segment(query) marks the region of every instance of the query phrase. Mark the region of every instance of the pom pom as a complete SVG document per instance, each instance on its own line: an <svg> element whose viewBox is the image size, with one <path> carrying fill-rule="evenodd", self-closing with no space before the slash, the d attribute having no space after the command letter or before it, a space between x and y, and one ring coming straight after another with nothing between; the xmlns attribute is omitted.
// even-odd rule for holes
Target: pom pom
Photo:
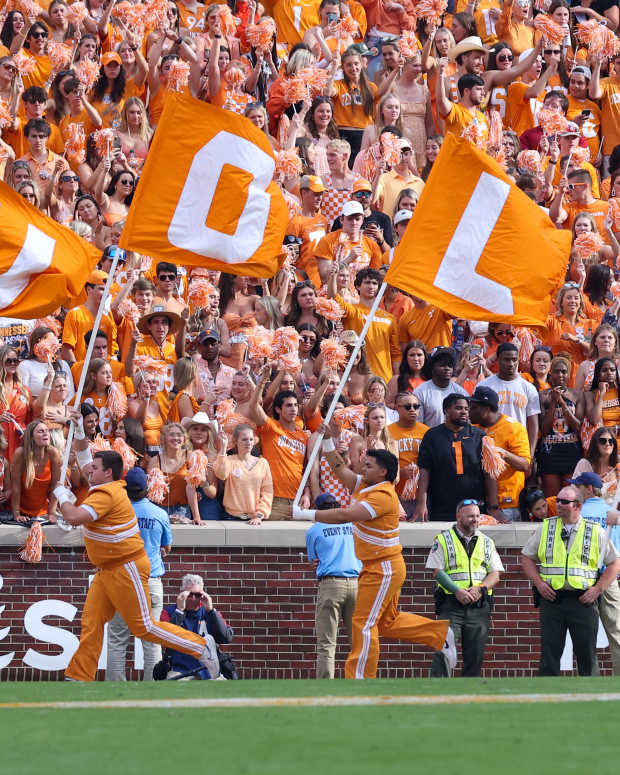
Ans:
<svg viewBox="0 0 620 775"><path fill-rule="evenodd" d="M248 342L248 356L250 360L256 360L264 358L271 358L273 349L273 332L261 326L254 326L246 335Z"/></svg>
<svg viewBox="0 0 620 775"><path fill-rule="evenodd" d="M577 29L577 34L578 40L588 48L588 54L592 59L605 58L613 58L620 50L620 42L616 36L608 27L593 20L589 20L578 24Z"/></svg>
<svg viewBox="0 0 620 775"><path fill-rule="evenodd" d="M230 397L230 399L225 400L218 403L215 414L219 425L222 426L234 418L235 414L236 403L234 399Z"/></svg>
<svg viewBox="0 0 620 775"><path fill-rule="evenodd" d="M9 126L13 124L13 118L11 115L8 104L4 99L0 98L0 130L4 129Z"/></svg>
<svg viewBox="0 0 620 775"><path fill-rule="evenodd" d="M495 478L499 477L506 467L506 463L499 452L492 438L487 435L482 439L482 468L486 473Z"/></svg>
<svg viewBox="0 0 620 775"><path fill-rule="evenodd" d="M245 83L246 79L249 74L249 68L245 61L239 60L232 60L223 74L223 78L226 84L230 89L240 91Z"/></svg>
<svg viewBox="0 0 620 775"><path fill-rule="evenodd" d="M552 0L535 0L534 6L536 10L540 11L544 13L547 13L551 5Z"/></svg>
<svg viewBox="0 0 620 775"><path fill-rule="evenodd" d="M306 92L302 99L314 98L324 93L329 77L327 70L319 68L315 66L309 66L299 70L296 77L300 80L302 85Z"/></svg>
<svg viewBox="0 0 620 775"><path fill-rule="evenodd" d="M142 26L154 29L165 29L168 24L168 5L167 0L151 0L146 4L146 8L142 5L137 5L133 7L138 11L138 16L142 17Z"/></svg>
<svg viewBox="0 0 620 775"><path fill-rule="evenodd" d="M197 487L205 481L206 481L207 475L208 459L206 454L200 450L195 450L190 453L188 457L187 474L186 480L192 487Z"/></svg>
<svg viewBox="0 0 620 775"><path fill-rule="evenodd" d="M538 14L534 20L534 28L542 33L542 36L545 43L553 46L561 44L566 36L566 32L564 28L558 24L550 17L544 14Z"/></svg>
<svg viewBox="0 0 620 775"><path fill-rule="evenodd" d="M411 476L407 478L404 484L402 492L400 496L402 500L411 500L415 499L419 477L419 467L414 463L411 464L413 472Z"/></svg>
<svg viewBox="0 0 620 775"><path fill-rule="evenodd" d="M140 273L144 274L148 274L150 272L153 262L152 257L145 255L140 254L140 262L139 269Z"/></svg>
<svg viewBox="0 0 620 775"><path fill-rule="evenodd" d="M85 17L88 15L88 10L84 2L78 1L69 5L67 9L67 20L75 26L81 26Z"/></svg>
<svg viewBox="0 0 620 775"><path fill-rule="evenodd" d="M136 326L141 316L141 314L138 308L131 298L127 297L120 304L117 308L117 311L120 316L131 321L134 327Z"/></svg>
<svg viewBox="0 0 620 775"><path fill-rule="evenodd" d="M483 129L477 120L473 120L462 130L461 137L471 142L483 150L485 150L487 145L487 140L484 134Z"/></svg>
<svg viewBox="0 0 620 775"><path fill-rule="evenodd" d="M612 232L620 231L620 199L616 197L613 197L608 200L609 206L608 214L611 224Z"/></svg>
<svg viewBox="0 0 620 775"><path fill-rule="evenodd" d="M72 55L72 49L64 44L57 42L50 38L48 41L47 53L52 64L52 69L54 73L67 69L71 61Z"/></svg>
<svg viewBox="0 0 620 775"><path fill-rule="evenodd" d="M296 329L290 326L285 326L275 331L273 338L273 357L277 362L280 369L285 369L295 371L299 369L301 365L299 359L298 352L300 336Z"/></svg>
<svg viewBox="0 0 620 775"><path fill-rule="evenodd" d="M43 10L39 4L33 0L13 0L12 4L12 9L21 11L26 18L26 23L28 26L28 18L39 17L43 12Z"/></svg>
<svg viewBox="0 0 620 775"><path fill-rule="evenodd" d="M228 5L222 4L218 4L218 13L221 25L222 34L229 37L234 37L236 33L237 24Z"/></svg>
<svg viewBox="0 0 620 775"><path fill-rule="evenodd" d="M381 156L391 167L395 166L400 162L401 156L401 139L390 133L385 133L380 136L380 146Z"/></svg>
<svg viewBox="0 0 620 775"><path fill-rule="evenodd" d="M585 163L590 161L590 153L589 148L579 146L571 150L570 155L571 161L575 166L580 167Z"/></svg>
<svg viewBox="0 0 620 775"><path fill-rule="evenodd" d="M89 447L92 452L103 451L107 451L111 450L110 442L106 439L99 433L93 440L89 442Z"/></svg>
<svg viewBox="0 0 620 775"><path fill-rule="evenodd" d="M302 170L302 164L296 148L291 150L276 151L275 154L276 157L275 172L276 177L288 178L295 177L301 174Z"/></svg>
<svg viewBox="0 0 620 775"><path fill-rule="evenodd" d="M246 26L246 37L251 47L266 52L271 49L273 42L273 37L276 32L276 26L273 20L269 18L264 18L258 24Z"/></svg>
<svg viewBox="0 0 620 775"><path fill-rule="evenodd" d="M17 53L12 56L13 61L22 77L29 75L36 69L36 62L33 57L26 54L20 49Z"/></svg>
<svg viewBox="0 0 620 775"><path fill-rule="evenodd" d="M160 468L154 468L147 474L147 492L149 500L155 503L160 504L164 503L169 492L169 484L167 478Z"/></svg>
<svg viewBox="0 0 620 775"><path fill-rule="evenodd" d="M167 84L172 91L182 92L189 82L190 64L182 60L174 60L171 64L167 76Z"/></svg>
<svg viewBox="0 0 620 775"><path fill-rule="evenodd" d="M442 18L447 9L447 4L446 0L419 0L416 7L416 12L418 17L424 19L434 26L439 26Z"/></svg>
<svg viewBox="0 0 620 775"><path fill-rule="evenodd" d="M51 329L57 337L60 337L62 332L62 325L58 319L50 315L40 319L35 320L34 328L42 327L46 327Z"/></svg>
<svg viewBox="0 0 620 775"><path fill-rule="evenodd" d="M316 297L315 313L331 321L336 322L341 320L344 315L344 310L334 299L330 299L323 297Z"/></svg>
<svg viewBox="0 0 620 775"><path fill-rule="evenodd" d="M363 431L366 406L362 404L360 405L353 405L335 410L333 417L336 424L342 429L353 429L359 432Z"/></svg>
<svg viewBox="0 0 620 775"><path fill-rule="evenodd" d="M517 166L520 170L529 172L536 175L542 172L542 161L538 151L532 150L526 150L520 152L517 156L516 163L517 161Z"/></svg>
<svg viewBox="0 0 620 775"><path fill-rule="evenodd" d="M341 18L340 22L336 26L336 37L340 39L353 38L358 34L359 29L359 25L351 15L347 14Z"/></svg>
<svg viewBox="0 0 620 775"><path fill-rule="evenodd" d="M320 344L320 350L325 366L332 371L336 372L347 363L348 355L346 347L337 340L330 337L322 340Z"/></svg>
<svg viewBox="0 0 620 775"><path fill-rule="evenodd" d="M492 149L496 155L500 149L503 149L503 125L499 110L489 110L487 113L487 118L489 122L489 131L488 150Z"/></svg>
<svg viewBox="0 0 620 775"><path fill-rule="evenodd" d="M56 356L61 347L61 343L56 335L52 333L46 333L35 345L33 349L36 356L43 361L52 361Z"/></svg>
<svg viewBox="0 0 620 775"><path fill-rule="evenodd" d="M519 358L522 362L529 361L533 353L535 347L541 344L541 340L537 338L529 328L525 327L516 328L516 335L519 342Z"/></svg>
<svg viewBox="0 0 620 775"><path fill-rule="evenodd" d="M100 71L100 67L98 63L90 59L86 58L78 62L75 67L76 76L84 86L86 91L90 91L99 77ZM103 130L107 132L112 130Z"/></svg>
<svg viewBox="0 0 620 775"><path fill-rule="evenodd" d="M109 388L107 400L107 407L114 419L118 421L126 416L128 408L128 404L127 397L123 388L118 382L113 382Z"/></svg>
<svg viewBox="0 0 620 775"><path fill-rule="evenodd" d="M42 553L43 533L40 521L35 521L30 528L24 545L18 555L19 559L25 562L32 563L37 563L41 561L42 557Z"/></svg>
<svg viewBox="0 0 620 775"><path fill-rule="evenodd" d="M612 296L614 300L616 300L620 299L620 282L615 281L611 284L610 291Z"/></svg>
<svg viewBox="0 0 620 775"><path fill-rule="evenodd" d="M124 440L120 438L115 438L112 444L112 449L120 454L123 461L123 469L125 474L135 466L138 456Z"/></svg>
<svg viewBox="0 0 620 775"><path fill-rule="evenodd" d="M577 255L580 259L584 259L598 252L604 244L603 240L597 232L586 232L577 236L573 243L573 247Z"/></svg>
<svg viewBox="0 0 620 775"><path fill-rule="evenodd" d="M557 134L566 131L568 125L568 121L564 116L557 113L557 112L546 109L541 109L538 113L538 123L542 128L544 133L548 135Z"/></svg>
<svg viewBox="0 0 620 775"><path fill-rule="evenodd" d="M76 163L82 163L85 159L85 144L86 140L84 127L80 124L74 123L68 123L65 128L65 155Z"/></svg>
<svg viewBox="0 0 620 775"><path fill-rule="evenodd" d="M204 277L199 276L197 277L192 277L189 283L188 290L188 300L193 307L205 308L209 307L210 301L210 297L215 290L214 286Z"/></svg>
<svg viewBox="0 0 620 775"><path fill-rule="evenodd" d="M401 36L398 40L398 46L400 54L404 58L409 58L419 51L417 44L417 38L413 30L404 30Z"/></svg>
<svg viewBox="0 0 620 775"><path fill-rule="evenodd" d="M138 355L134 357L134 370L153 374L159 376L165 374L168 365L162 361L153 359L152 357L145 355Z"/></svg>
<svg viewBox="0 0 620 775"><path fill-rule="evenodd" d="M308 98L308 88L302 78L298 76L293 76L293 77L286 79L283 84L283 97L286 103L292 105L300 101L307 100Z"/></svg>
<svg viewBox="0 0 620 775"><path fill-rule="evenodd" d="M102 158L109 156L113 143L115 133L113 129L109 128L98 130L93 133L95 145L98 155Z"/></svg>

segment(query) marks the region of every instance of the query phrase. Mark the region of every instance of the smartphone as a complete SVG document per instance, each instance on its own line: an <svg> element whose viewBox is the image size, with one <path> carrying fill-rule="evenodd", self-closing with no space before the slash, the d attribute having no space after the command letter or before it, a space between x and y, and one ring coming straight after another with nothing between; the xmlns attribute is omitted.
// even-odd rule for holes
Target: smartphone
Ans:
<svg viewBox="0 0 620 775"><path fill-rule="evenodd" d="M338 21L339 17L337 13L327 13L327 20L329 24L332 24Z"/></svg>
<svg viewBox="0 0 620 775"><path fill-rule="evenodd" d="M470 346L469 354L470 358L481 357L482 353L482 347L479 345L475 345L475 344Z"/></svg>
<svg viewBox="0 0 620 775"><path fill-rule="evenodd" d="M591 116L592 114L593 113L589 110L583 110L581 113L581 117L585 119Z"/></svg>

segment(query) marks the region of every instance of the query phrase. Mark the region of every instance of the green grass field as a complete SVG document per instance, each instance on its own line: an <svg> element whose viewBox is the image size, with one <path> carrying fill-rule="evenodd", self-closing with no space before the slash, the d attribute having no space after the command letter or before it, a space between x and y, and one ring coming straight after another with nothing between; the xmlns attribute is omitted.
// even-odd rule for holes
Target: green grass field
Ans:
<svg viewBox="0 0 620 775"><path fill-rule="evenodd" d="M165 682L116 684L0 683L0 726L2 742L0 770L1 775L27 775L45 772L93 775L124 773L185 775L198 770L214 775L346 775L350 773L397 773L527 775L595 772L599 775L616 775L620 702L620 678L496 679L334 681ZM334 708L325 705L277 706L277 701L261 707L66 707L29 707L28 703L54 703L157 700L191 701L196 699L275 698L307 698L302 702L329 702L330 697L353 698ZM487 701L463 701L462 695L484 695ZM412 697L428 698L429 704L414 704ZM369 702L365 705L346 705L349 701ZM370 704L376 699L396 704ZM583 701L570 695L589 694ZM567 702L547 695L564 695ZM441 696L441 705L429 701Z"/></svg>

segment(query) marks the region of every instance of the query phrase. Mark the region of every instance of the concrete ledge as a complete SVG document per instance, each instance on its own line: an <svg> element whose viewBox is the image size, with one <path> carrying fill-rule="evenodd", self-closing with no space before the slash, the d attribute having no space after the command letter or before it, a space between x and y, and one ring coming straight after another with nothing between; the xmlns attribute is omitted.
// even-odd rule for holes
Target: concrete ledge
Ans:
<svg viewBox="0 0 620 775"><path fill-rule="evenodd" d="M213 521L199 527L192 525L176 525L172 527L173 537L173 546L180 547L198 546L211 547L282 547L305 548L305 534L312 523L290 522L265 523L259 527L253 527L242 523ZM515 523L505 526L486 526L483 531L492 538L498 548L521 548L535 529L534 523ZM401 523L401 542L404 548L430 547L436 534L454 523L430 522L415 524ZM66 532L55 526L43 527L45 538L51 547L70 548L83 546L81 529ZM28 530L22 527L10 525L0 525L0 546L21 547L25 542Z"/></svg>

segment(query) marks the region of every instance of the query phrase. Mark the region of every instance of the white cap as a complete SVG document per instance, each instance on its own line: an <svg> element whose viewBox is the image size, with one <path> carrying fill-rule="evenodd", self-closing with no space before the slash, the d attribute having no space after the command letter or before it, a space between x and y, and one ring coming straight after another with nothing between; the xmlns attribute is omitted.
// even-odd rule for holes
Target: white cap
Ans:
<svg viewBox="0 0 620 775"><path fill-rule="evenodd" d="M518 62L522 62L529 57L533 50L533 48L529 48L521 53L518 58Z"/></svg>
<svg viewBox="0 0 620 775"><path fill-rule="evenodd" d="M359 202L355 201L347 201L344 205L342 211L342 216L349 216L357 214L364 215L364 210L362 206Z"/></svg>
<svg viewBox="0 0 620 775"><path fill-rule="evenodd" d="M411 219L413 215L413 211L407 210L402 209L397 211L393 218L393 222L394 226L404 221L407 221Z"/></svg>

